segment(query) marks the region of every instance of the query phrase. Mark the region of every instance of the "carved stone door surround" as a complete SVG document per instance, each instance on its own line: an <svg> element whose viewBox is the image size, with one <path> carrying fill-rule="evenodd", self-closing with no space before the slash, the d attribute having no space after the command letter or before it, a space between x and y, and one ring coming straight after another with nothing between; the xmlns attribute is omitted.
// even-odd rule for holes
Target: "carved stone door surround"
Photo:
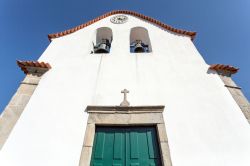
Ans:
<svg viewBox="0 0 250 166"><path fill-rule="evenodd" d="M94 143L95 127L98 126L155 126L157 132L159 145L161 153L161 157L163 166L172 166L170 155L166 130L162 112L164 111L164 106L161 105L157 106L88 106L85 111L89 114L84 140L79 166L88 166L90 165L93 143Z"/></svg>

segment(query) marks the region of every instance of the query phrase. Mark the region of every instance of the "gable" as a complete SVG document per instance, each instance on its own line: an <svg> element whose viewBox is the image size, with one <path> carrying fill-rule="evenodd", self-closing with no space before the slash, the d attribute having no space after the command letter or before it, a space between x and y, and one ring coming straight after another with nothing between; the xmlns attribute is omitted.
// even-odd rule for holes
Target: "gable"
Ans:
<svg viewBox="0 0 250 166"><path fill-rule="evenodd" d="M117 14L125 14L129 15L134 16L136 17L152 23L163 28L164 29L170 31L174 33L191 37L192 41L193 40L196 34L196 32L188 31L174 28L157 20L147 16L132 11L122 10L115 10L117 11L112 11L107 13L92 20L78 26L64 31L52 34L49 34L48 37L50 41L55 38L58 38L75 32L99 21L107 17Z"/></svg>

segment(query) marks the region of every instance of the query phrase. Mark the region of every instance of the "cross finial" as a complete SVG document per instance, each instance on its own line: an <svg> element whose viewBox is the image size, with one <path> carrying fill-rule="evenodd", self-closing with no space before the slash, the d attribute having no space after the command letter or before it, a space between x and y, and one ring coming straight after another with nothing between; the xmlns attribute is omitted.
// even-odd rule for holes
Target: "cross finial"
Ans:
<svg viewBox="0 0 250 166"><path fill-rule="evenodd" d="M126 89L125 89L120 92L123 93L124 93L124 98L121 104L119 105L122 106L129 106L130 104L127 100L127 93L128 93L130 92Z"/></svg>

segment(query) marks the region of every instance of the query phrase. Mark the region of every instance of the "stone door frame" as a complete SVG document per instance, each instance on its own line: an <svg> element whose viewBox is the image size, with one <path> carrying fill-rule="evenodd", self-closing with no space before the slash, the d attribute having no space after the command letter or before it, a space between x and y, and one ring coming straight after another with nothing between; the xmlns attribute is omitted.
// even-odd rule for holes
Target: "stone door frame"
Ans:
<svg viewBox="0 0 250 166"><path fill-rule="evenodd" d="M157 132L157 136L160 150L162 165L165 166L172 166L166 130L162 112L164 111L164 106L130 106L126 107L120 106L87 106L86 111L89 115L86 129L85 134L84 141L81 154L79 166L86 166L90 165L91 157L92 153L92 149L94 142L95 130L96 126L155 126Z"/></svg>

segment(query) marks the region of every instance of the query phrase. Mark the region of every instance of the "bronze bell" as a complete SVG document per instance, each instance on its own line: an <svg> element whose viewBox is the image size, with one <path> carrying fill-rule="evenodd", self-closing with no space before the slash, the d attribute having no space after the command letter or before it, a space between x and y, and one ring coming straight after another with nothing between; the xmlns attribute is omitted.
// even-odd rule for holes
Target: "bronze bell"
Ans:
<svg viewBox="0 0 250 166"><path fill-rule="evenodd" d="M136 40L134 43L134 52L137 53L141 53L149 51L148 50L148 45L146 45L140 40Z"/></svg>
<svg viewBox="0 0 250 166"><path fill-rule="evenodd" d="M94 53L109 53L111 44L110 43L108 39L102 39L102 41L95 46L94 47Z"/></svg>

